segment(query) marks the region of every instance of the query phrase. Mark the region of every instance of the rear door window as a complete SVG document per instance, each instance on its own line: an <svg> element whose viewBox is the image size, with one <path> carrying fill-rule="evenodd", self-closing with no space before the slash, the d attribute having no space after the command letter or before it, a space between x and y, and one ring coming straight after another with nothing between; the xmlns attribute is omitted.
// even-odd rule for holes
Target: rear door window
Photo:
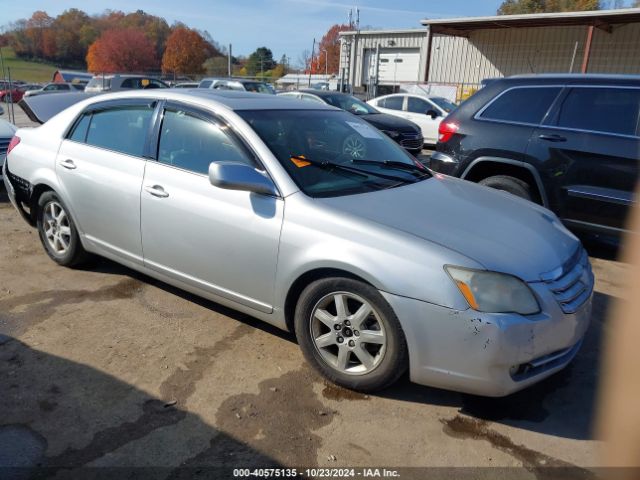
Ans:
<svg viewBox="0 0 640 480"><path fill-rule="evenodd" d="M144 147L153 110L153 106L126 106L112 108L94 112L89 127L86 139L87 144L135 156L142 156L144 152Z"/></svg>
<svg viewBox="0 0 640 480"><path fill-rule="evenodd" d="M591 87L587 88L572 88L563 101L558 115L557 126L565 128L634 136L638 136L638 129L640 109L640 89L622 88Z"/></svg>
<svg viewBox="0 0 640 480"><path fill-rule="evenodd" d="M384 108L394 110L402 110L403 103L404 97L402 96L394 96L392 97L388 97L382 100L382 102L378 105Z"/></svg>
<svg viewBox="0 0 640 480"><path fill-rule="evenodd" d="M521 123L538 125L542 120L553 102L561 90L561 87L518 87L507 91L497 97L484 108L479 114L479 118L490 120L494 120L517 123Z"/></svg>
<svg viewBox="0 0 640 480"><path fill-rule="evenodd" d="M408 97L407 111L412 113L425 114L429 110L434 110L434 108L427 102L425 100L414 97Z"/></svg>

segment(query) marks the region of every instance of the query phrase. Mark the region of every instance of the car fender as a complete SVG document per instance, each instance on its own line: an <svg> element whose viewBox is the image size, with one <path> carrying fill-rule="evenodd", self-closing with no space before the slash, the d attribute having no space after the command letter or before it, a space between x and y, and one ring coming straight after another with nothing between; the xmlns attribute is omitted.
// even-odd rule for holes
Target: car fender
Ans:
<svg viewBox="0 0 640 480"><path fill-rule="evenodd" d="M502 163L526 169L531 173L536 183L536 185L539 191L543 206L548 207L549 204L547 195L539 173L533 166L525 162L515 160L501 157L483 156L475 159L467 166L460 177L460 178L465 179L469 174L478 164L490 162L493 163Z"/></svg>

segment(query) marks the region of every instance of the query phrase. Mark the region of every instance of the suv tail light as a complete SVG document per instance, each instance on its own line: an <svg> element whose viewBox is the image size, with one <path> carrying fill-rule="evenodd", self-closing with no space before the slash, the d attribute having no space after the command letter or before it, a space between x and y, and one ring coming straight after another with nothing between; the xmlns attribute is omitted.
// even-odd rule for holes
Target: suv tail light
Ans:
<svg viewBox="0 0 640 480"><path fill-rule="evenodd" d="M7 156L12 150L12 149L20 143L20 137L19 137L16 135L14 135L11 139L6 152Z"/></svg>
<svg viewBox="0 0 640 480"><path fill-rule="evenodd" d="M440 122L438 133L439 133L438 141L444 143L445 143L457 132L459 128L458 124L452 121L446 122Z"/></svg>

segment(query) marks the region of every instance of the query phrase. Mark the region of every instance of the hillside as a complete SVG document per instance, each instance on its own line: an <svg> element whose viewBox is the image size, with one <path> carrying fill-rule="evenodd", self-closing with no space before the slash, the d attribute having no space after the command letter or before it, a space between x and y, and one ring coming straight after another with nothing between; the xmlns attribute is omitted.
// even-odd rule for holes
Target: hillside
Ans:
<svg viewBox="0 0 640 480"><path fill-rule="evenodd" d="M28 61L16 58L14 51L11 47L1 47L5 70L5 75L8 67L10 68L12 80L22 80L28 82L34 82L41 83L51 81L53 74L57 69L55 65L44 63ZM3 77L0 71L0 79Z"/></svg>

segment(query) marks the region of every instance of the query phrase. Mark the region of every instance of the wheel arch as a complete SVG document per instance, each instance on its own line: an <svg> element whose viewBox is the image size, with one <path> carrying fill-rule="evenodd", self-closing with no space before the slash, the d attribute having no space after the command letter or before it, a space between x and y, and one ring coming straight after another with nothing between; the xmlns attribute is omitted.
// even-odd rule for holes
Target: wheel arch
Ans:
<svg viewBox="0 0 640 480"><path fill-rule="evenodd" d="M549 204L548 198L541 178L538 171L531 165L525 162L499 157L491 157L488 156L475 159L468 165L462 174L460 178L471 181L478 182L493 175L506 175L513 176L528 183L536 189L536 197L540 204L548 208Z"/></svg>
<svg viewBox="0 0 640 480"><path fill-rule="evenodd" d="M295 310L299 298L303 290L314 281L325 278L337 277L348 278L360 281L377 289L377 287L362 277L352 272L340 268L328 267L320 267L308 271L300 275L293 281L288 290L285 298L284 307L284 311L285 323L288 331L295 334L295 324L294 320Z"/></svg>

